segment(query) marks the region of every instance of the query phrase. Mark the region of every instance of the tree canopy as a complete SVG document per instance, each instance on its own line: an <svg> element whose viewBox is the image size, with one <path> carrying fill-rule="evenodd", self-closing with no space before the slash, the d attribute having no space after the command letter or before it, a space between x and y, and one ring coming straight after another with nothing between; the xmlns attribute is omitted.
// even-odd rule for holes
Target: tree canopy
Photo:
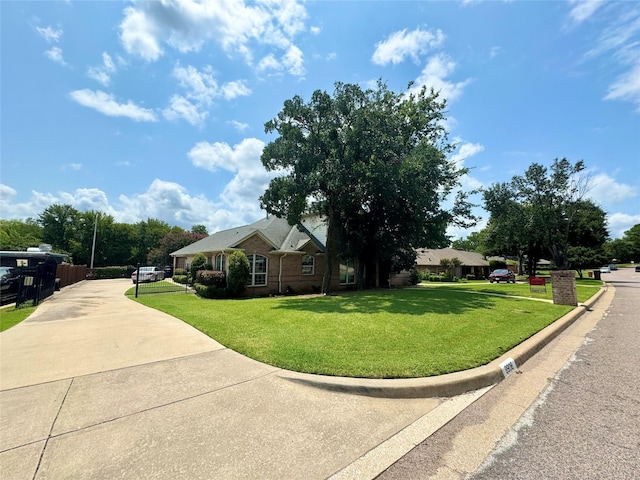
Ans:
<svg viewBox="0 0 640 480"><path fill-rule="evenodd" d="M522 176L514 176L511 182L493 185L484 192L485 209L490 212L486 238L489 254L526 255L530 264L529 271L533 271L535 261L548 254L558 269L567 269L573 263L576 269L589 258L593 261L602 253L597 251L607 239L605 213L597 205L583 199L588 189L588 178L580 175L585 168L583 160L573 164L564 158L555 160L549 169L534 162Z"/></svg>
<svg viewBox="0 0 640 480"><path fill-rule="evenodd" d="M329 292L333 261L338 257L358 259L360 285L367 260L375 259L375 270L383 263L389 269L414 265L416 247L441 247L449 244L445 231L449 224L471 225L474 220L464 194L458 194L448 209L443 207L444 200L451 196L465 170L458 167L446 157L454 149L443 126L445 103L433 90L408 91L400 94L390 91L384 83L378 81L377 88L364 90L359 85L336 83L333 95L318 89L307 103L298 95L287 101L276 117L265 124L266 133L277 133L278 137L264 148L261 160L267 170L282 173L271 181L261 200L261 207L295 225L308 213L319 215L325 219L327 226L326 265L322 291Z"/></svg>

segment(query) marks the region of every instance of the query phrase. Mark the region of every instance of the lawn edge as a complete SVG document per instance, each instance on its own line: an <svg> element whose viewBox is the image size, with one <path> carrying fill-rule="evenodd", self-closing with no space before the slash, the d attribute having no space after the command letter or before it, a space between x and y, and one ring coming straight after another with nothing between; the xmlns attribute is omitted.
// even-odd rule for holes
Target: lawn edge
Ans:
<svg viewBox="0 0 640 480"><path fill-rule="evenodd" d="M282 369L276 374L280 377L293 382L325 390L381 398L414 398L451 397L497 384L505 378L499 364L511 358L518 367L522 365L547 345L570 326L596 303L608 289L605 284L592 297L529 338L486 365L463 371L430 377L403 379L371 379L348 377L337 377L296 372Z"/></svg>

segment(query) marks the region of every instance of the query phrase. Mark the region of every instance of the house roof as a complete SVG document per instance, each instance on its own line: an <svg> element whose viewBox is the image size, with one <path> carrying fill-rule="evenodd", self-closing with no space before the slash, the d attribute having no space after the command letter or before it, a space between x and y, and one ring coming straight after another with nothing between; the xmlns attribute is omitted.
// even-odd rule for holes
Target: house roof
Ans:
<svg viewBox="0 0 640 480"><path fill-rule="evenodd" d="M273 251L285 252L298 252L310 241L316 242L317 247L324 251L324 244L309 234L307 229L301 226L290 226L286 220L273 216L256 221L251 224L217 232L205 238L171 253L171 256L180 256L193 255L200 253L239 249L242 242L255 235L259 235L264 241L271 245Z"/></svg>
<svg viewBox="0 0 640 480"><path fill-rule="evenodd" d="M469 252L461 250L457 250L452 248L447 248L443 249L421 249L417 250L418 256L415 263L420 266L439 266L442 259L446 258L451 259L455 257L461 261L463 266L477 266L488 267L489 263L481 254L473 252Z"/></svg>

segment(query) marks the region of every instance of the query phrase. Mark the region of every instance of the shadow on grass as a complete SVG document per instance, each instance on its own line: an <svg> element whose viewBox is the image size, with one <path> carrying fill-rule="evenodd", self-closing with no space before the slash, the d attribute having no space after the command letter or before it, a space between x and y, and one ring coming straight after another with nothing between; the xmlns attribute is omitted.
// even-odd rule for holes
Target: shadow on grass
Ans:
<svg viewBox="0 0 640 480"><path fill-rule="evenodd" d="M324 314L342 314L346 313L377 314L382 313L412 315L422 315L430 313L447 314L463 314L473 310L493 308L497 301L495 297L476 295L470 295L464 292L452 291L417 289L406 289L402 290L382 290L342 293L338 295L309 298L289 298L273 307L273 310L291 310Z"/></svg>

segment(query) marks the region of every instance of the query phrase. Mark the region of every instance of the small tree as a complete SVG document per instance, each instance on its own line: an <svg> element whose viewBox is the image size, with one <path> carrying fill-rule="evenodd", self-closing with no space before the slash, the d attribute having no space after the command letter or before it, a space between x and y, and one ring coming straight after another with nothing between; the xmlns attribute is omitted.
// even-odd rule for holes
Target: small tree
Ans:
<svg viewBox="0 0 640 480"><path fill-rule="evenodd" d="M231 296L239 296L243 294L250 277L250 265L248 259L244 253L240 251L234 251L229 256L229 260L227 280L227 290Z"/></svg>
<svg viewBox="0 0 640 480"><path fill-rule="evenodd" d="M192 281L195 281L197 272L199 270L204 270L207 263L207 260L203 253L197 253L193 259L190 268L190 276Z"/></svg>

